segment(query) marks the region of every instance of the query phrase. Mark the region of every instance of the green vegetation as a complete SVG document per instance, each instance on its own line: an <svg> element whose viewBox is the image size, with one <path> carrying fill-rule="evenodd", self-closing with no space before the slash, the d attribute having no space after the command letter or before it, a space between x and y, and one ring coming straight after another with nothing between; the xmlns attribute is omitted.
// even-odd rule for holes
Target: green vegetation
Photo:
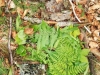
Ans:
<svg viewBox="0 0 100 75"><path fill-rule="evenodd" d="M4 67L3 60L3 58L0 58L0 75L7 75L8 72L6 67Z"/></svg>
<svg viewBox="0 0 100 75"><path fill-rule="evenodd" d="M26 35L24 32L24 28L19 28L21 27L17 22L18 27L17 25L16 28L18 31L17 35L15 39L16 43L19 45L17 49L16 50L16 54L17 54L24 57L24 60L27 60L38 61L43 64L47 64L48 66L48 75L77 75L84 72L86 69L88 65L88 61L86 57L88 54L89 50L87 49L82 49L81 45L80 44L80 40L79 42L78 36L80 33L79 29L76 27L75 27L72 25L68 27L61 29L59 27L55 28L48 25L46 22L42 21L42 23L38 25L34 25L33 27L34 31L34 34L30 36L31 35ZM29 44L29 46L25 46L28 44Z"/></svg>

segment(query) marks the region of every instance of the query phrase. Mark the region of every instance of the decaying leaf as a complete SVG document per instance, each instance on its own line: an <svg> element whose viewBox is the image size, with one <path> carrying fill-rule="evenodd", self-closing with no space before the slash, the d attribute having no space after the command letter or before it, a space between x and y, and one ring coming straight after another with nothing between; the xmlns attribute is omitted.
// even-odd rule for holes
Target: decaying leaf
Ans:
<svg viewBox="0 0 100 75"><path fill-rule="evenodd" d="M12 42L11 43L11 47L10 45L11 49L11 50L15 50L17 47L17 45Z"/></svg>
<svg viewBox="0 0 100 75"><path fill-rule="evenodd" d="M25 17L26 14L28 13L29 9L26 9L23 14L22 17L22 18Z"/></svg>
<svg viewBox="0 0 100 75"><path fill-rule="evenodd" d="M24 10L19 7L17 7L17 12L18 14L23 15Z"/></svg>
<svg viewBox="0 0 100 75"><path fill-rule="evenodd" d="M15 32L17 31L12 31L12 38L14 39L15 38L17 33Z"/></svg>
<svg viewBox="0 0 100 75"><path fill-rule="evenodd" d="M61 11L62 7L62 1L61 3L57 3L55 0L51 0L47 2L46 3L46 9L50 12L57 12Z"/></svg>
<svg viewBox="0 0 100 75"><path fill-rule="evenodd" d="M97 43L94 41L90 41L89 44L90 48L98 48L99 47L98 43Z"/></svg>
<svg viewBox="0 0 100 75"><path fill-rule="evenodd" d="M84 36L84 34L82 33L80 33L79 38L81 41L83 40Z"/></svg>
<svg viewBox="0 0 100 75"><path fill-rule="evenodd" d="M100 53L98 49L96 48L90 48L90 52L91 52L95 55L99 57L100 57Z"/></svg>
<svg viewBox="0 0 100 75"><path fill-rule="evenodd" d="M29 35L33 34L33 28L25 28L24 32Z"/></svg>
<svg viewBox="0 0 100 75"><path fill-rule="evenodd" d="M56 0L57 3L60 3L64 0Z"/></svg>
<svg viewBox="0 0 100 75"><path fill-rule="evenodd" d="M9 8L15 8L16 6L14 2L12 0L9 5Z"/></svg>
<svg viewBox="0 0 100 75"><path fill-rule="evenodd" d="M95 30L93 33L94 38L95 37L98 37L100 32L99 30Z"/></svg>
<svg viewBox="0 0 100 75"><path fill-rule="evenodd" d="M70 19L71 17L72 12L70 11L66 11L63 13L54 13L50 15L50 19L52 20L61 21Z"/></svg>
<svg viewBox="0 0 100 75"><path fill-rule="evenodd" d="M96 4L90 7L89 10L91 10L94 9L92 10L99 9L100 7L100 3Z"/></svg>
<svg viewBox="0 0 100 75"><path fill-rule="evenodd" d="M23 21L22 25L24 26L28 26L29 24L29 22L27 21Z"/></svg>
<svg viewBox="0 0 100 75"><path fill-rule="evenodd" d="M87 1L88 0L80 0L79 3L80 4L81 4L85 5Z"/></svg>
<svg viewBox="0 0 100 75"><path fill-rule="evenodd" d="M0 7L5 6L5 0L0 0Z"/></svg>

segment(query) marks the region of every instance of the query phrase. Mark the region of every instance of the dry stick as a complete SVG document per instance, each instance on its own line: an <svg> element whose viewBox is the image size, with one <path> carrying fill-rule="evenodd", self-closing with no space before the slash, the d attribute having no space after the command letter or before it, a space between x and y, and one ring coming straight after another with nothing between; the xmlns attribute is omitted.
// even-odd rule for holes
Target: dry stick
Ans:
<svg viewBox="0 0 100 75"><path fill-rule="evenodd" d="M13 59L12 55L11 46L10 47L11 39L10 41L11 37L12 24L12 17L10 17L10 21L9 30L8 43L8 48L10 56L10 61L12 66L13 64Z"/></svg>
<svg viewBox="0 0 100 75"><path fill-rule="evenodd" d="M8 42L8 49L10 57L10 62L12 71L12 75L14 75L13 62L14 64L12 53L11 48L11 44L10 46L11 42L11 36L12 24L12 18L10 14L10 20L9 29Z"/></svg>

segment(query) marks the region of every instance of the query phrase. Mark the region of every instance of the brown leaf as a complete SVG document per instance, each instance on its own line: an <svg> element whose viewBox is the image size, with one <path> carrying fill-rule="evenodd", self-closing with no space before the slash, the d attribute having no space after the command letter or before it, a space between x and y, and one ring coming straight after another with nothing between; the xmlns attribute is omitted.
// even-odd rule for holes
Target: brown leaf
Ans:
<svg viewBox="0 0 100 75"><path fill-rule="evenodd" d="M24 10L19 7L17 7L17 12L18 14L23 15Z"/></svg>
<svg viewBox="0 0 100 75"><path fill-rule="evenodd" d="M99 47L98 43L97 43L94 41L90 41L89 44L90 48L98 48Z"/></svg>
<svg viewBox="0 0 100 75"><path fill-rule="evenodd" d="M15 8L16 6L12 0L9 5L9 8Z"/></svg>
<svg viewBox="0 0 100 75"><path fill-rule="evenodd" d="M22 25L25 26L27 26L31 24L27 21L23 21Z"/></svg>
<svg viewBox="0 0 100 75"><path fill-rule="evenodd" d="M80 41L83 41L84 35L82 32L79 36Z"/></svg>
<svg viewBox="0 0 100 75"><path fill-rule="evenodd" d="M99 30L95 30L93 33L93 36L98 37L100 32Z"/></svg>
<svg viewBox="0 0 100 75"><path fill-rule="evenodd" d="M33 28L25 28L24 32L29 35L33 34Z"/></svg>
<svg viewBox="0 0 100 75"><path fill-rule="evenodd" d="M96 4L90 7L89 10L91 10L94 9L92 10L99 9L100 7L100 3Z"/></svg>
<svg viewBox="0 0 100 75"><path fill-rule="evenodd" d="M11 43L11 50L15 50L17 47L17 45L13 43Z"/></svg>
<svg viewBox="0 0 100 75"><path fill-rule="evenodd" d="M63 2L63 0L56 0L57 3L59 3Z"/></svg>
<svg viewBox="0 0 100 75"><path fill-rule="evenodd" d="M80 0L79 3L80 4L81 4L85 5L87 1L88 0Z"/></svg>
<svg viewBox="0 0 100 75"><path fill-rule="evenodd" d="M17 31L12 31L12 38L15 39L17 33L15 32Z"/></svg>
<svg viewBox="0 0 100 75"><path fill-rule="evenodd" d="M5 6L5 0L0 0L0 7Z"/></svg>
<svg viewBox="0 0 100 75"><path fill-rule="evenodd" d="M96 48L90 48L90 52L92 52L92 53L100 58L100 53L98 49Z"/></svg>
<svg viewBox="0 0 100 75"><path fill-rule="evenodd" d="M22 17L22 18L28 13L29 9L26 9L23 14Z"/></svg>
<svg viewBox="0 0 100 75"><path fill-rule="evenodd" d="M47 23L53 25L51 24L56 24L58 22L54 21L46 21Z"/></svg>

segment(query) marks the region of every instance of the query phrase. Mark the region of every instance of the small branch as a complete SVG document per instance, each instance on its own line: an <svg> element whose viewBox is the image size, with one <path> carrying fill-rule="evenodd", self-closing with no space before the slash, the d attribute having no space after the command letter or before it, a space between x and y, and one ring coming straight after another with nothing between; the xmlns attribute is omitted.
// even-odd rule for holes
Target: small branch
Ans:
<svg viewBox="0 0 100 75"><path fill-rule="evenodd" d="M13 64L13 58L11 48L10 44L11 42L10 38L11 40L11 36L12 24L12 17L10 15L10 23L9 28L10 26L9 30L8 41L8 50L10 55L10 59L11 67Z"/></svg>

